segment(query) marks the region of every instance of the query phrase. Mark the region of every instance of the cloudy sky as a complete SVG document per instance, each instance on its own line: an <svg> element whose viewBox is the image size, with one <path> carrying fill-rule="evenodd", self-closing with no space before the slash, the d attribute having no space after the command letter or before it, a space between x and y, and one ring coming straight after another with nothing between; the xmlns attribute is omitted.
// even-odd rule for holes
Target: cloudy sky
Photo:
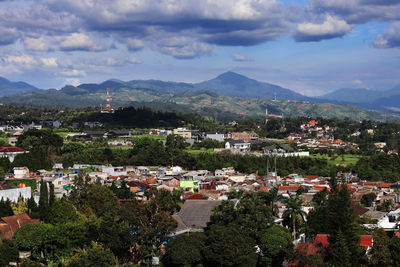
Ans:
<svg viewBox="0 0 400 267"><path fill-rule="evenodd" d="M76 85L85 82L99 82L112 78L124 80L141 79L159 79L173 81L198 82L212 78L226 71L234 71L258 80L274 83L308 95L315 95L338 88L359 87L381 90L388 89L400 83L400 0L175 0L38 0L32 1L20 0L0 1L0 76L15 81L22 80L41 88L59 88L66 84Z"/></svg>

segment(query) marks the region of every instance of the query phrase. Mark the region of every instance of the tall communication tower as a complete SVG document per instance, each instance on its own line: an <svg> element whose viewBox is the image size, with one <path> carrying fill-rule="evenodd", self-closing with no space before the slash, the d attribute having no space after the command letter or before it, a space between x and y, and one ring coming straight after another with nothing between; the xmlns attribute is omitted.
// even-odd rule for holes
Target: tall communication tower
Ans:
<svg viewBox="0 0 400 267"><path fill-rule="evenodd" d="M267 176L276 178L276 182L278 183L281 181L278 181L277 168L277 162L276 164L277 158L277 149L269 150L271 149L265 148L264 149L264 154L266 155L267 171Z"/></svg>
<svg viewBox="0 0 400 267"><path fill-rule="evenodd" d="M102 113L114 113L114 109L111 108L110 101L109 88L107 88L107 98L106 105L105 109L100 112Z"/></svg>

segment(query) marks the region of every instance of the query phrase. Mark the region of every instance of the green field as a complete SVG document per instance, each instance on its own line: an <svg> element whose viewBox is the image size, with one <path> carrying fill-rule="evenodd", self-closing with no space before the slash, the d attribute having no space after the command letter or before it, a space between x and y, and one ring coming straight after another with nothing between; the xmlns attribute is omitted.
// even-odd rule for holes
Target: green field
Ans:
<svg viewBox="0 0 400 267"><path fill-rule="evenodd" d="M133 135L133 138L149 138L159 140L166 140L166 137L161 136L151 135L146 134L144 135Z"/></svg>
<svg viewBox="0 0 400 267"><path fill-rule="evenodd" d="M361 157L361 155L348 154L344 154L342 160L342 156L337 154L335 154L331 157L327 155L324 155L316 154L314 155L310 155L311 159L312 158L326 159L328 162L328 164L336 165L337 164L343 164L352 165L356 164Z"/></svg>
<svg viewBox="0 0 400 267"><path fill-rule="evenodd" d="M207 149L203 148L201 149L185 149L185 152L187 152L191 154L209 153L213 153L214 151L214 149L213 148Z"/></svg>
<svg viewBox="0 0 400 267"><path fill-rule="evenodd" d="M63 138L67 138L65 137L69 134L79 134L79 132L72 132L64 131L66 132L62 131L60 132L56 132L56 134L57 134Z"/></svg>
<svg viewBox="0 0 400 267"><path fill-rule="evenodd" d="M3 144L8 144L8 138L6 137L0 137L0 142L5 143Z"/></svg>

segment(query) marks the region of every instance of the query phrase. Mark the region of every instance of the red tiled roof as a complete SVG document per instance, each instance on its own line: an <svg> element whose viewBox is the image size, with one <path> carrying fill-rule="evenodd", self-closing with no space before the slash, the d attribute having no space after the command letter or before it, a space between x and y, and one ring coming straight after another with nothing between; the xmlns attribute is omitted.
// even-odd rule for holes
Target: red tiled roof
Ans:
<svg viewBox="0 0 400 267"><path fill-rule="evenodd" d="M330 188L322 186L317 186L313 188L313 190L322 191L325 189L327 189L328 192L330 192Z"/></svg>
<svg viewBox="0 0 400 267"><path fill-rule="evenodd" d="M369 248L372 248L373 242L373 237L370 235L361 235L360 238L360 244L362 247L363 245L366 250Z"/></svg>
<svg viewBox="0 0 400 267"><path fill-rule="evenodd" d="M380 188L388 188L393 184L391 183L381 183L377 186Z"/></svg>
<svg viewBox="0 0 400 267"><path fill-rule="evenodd" d="M19 215L10 216L6 217L2 217L0 220L1 238L2 239L11 239L14 233L22 226L26 224L32 224L37 223L40 221L37 219L32 219L26 214L21 214Z"/></svg>
<svg viewBox="0 0 400 267"><path fill-rule="evenodd" d="M314 241L314 245L321 244L324 248L329 247L329 242L328 237L329 239L329 234L317 234L317 236L316 236Z"/></svg>
<svg viewBox="0 0 400 267"><path fill-rule="evenodd" d="M300 186L299 185L297 186L281 186L279 187L279 191L283 191L292 190L297 191Z"/></svg>
<svg viewBox="0 0 400 267"><path fill-rule="evenodd" d="M363 185L366 186L376 186L377 184L377 182L364 182Z"/></svg>
<svg viewBox="0 0 400 267"><path fill-rule="evenodd" d="M260 190L266 192L268 192L268 188L266 187L261 187Z"/></svg>
<svg viewBox="0 0 400 267"><path fill-rule="evenodd" d="M185 196L186 201L188 199L197 200L195 199L199 200L199 199L203 200L205 199L205 195L197 193L190 193Z"/></svg>
<svg viewBox="0 0 400 267"><path fill-rule="evenodd" d="M25 150L21 148L15 147L6 147L0 146L0 153L10 153L21 152L25 152Z"/></svg>
<svg viewBox="0 0 400 267"><path fill-rule="evenodd" d="M145 181L147 182L145 183L149 184L153 184L157 183L157 180L153 179L150 179Z"/></svg>

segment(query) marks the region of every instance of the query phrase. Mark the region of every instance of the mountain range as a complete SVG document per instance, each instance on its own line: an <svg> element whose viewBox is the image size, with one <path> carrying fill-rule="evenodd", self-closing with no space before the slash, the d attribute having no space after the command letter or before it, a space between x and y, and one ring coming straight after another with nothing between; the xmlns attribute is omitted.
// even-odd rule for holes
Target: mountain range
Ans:
<svg viewBox="0 0 400 267"><path fill-rule="evenodd" d="M122 106L147 106L162 110L179 110L185 112L196 112L202 115L209 116L220 119L234 119L240 116L260 116L264 114L267 106L270 113L279 114L286 116L317 116L356 119L384 120L387 116L378 112L365 110L354 106L358 105L367 108L374 101L384 101L379 99L382 94L374 94L367 90L369 94L362 97L351 98L356 94L363 95L366 90L342 89L318 98L312 98L304 96L289 89L272 84L257 81L233 72L226 72L213 79L199 83L168 82L156 80L140 80L124 81L113 79L98 84L94 83L81 84L77 86L68 85L58 90L54 89L40 90L32 86L21 92L21 87L15 87L14 94L10 95L10 90L2 92L0 79L0 97L0 103L7 104L25 105L39 107L48 107L55 106L72 108L104 105L106 100L106 89L110 88L111 103L114 108ZM389 117L398 121L398 116ZM346 99L346 101L338 101L338 99ZM394 103L398 106L400 110L400 104ZM397 91L393 88L393 94Z"/></svg>
<svg viewBox="0 0 400 267"><path fill-rule="evenodd" d="M41 89L36 88L36 87L24 82L12 82L2 77L0 77L0 97L1 97L18 94L22 94L31 91L36 91Z"/></svg>
<svg viewBox="0 0 400 267"><path fill-rule="evenodd" d="M366 108L370 108L385 111L400 112L400 84L389 90L381 91L371 90L363 88L345 88L337 90L319 97L323 101L338 103L344 103L351 104Z"/></svg>

